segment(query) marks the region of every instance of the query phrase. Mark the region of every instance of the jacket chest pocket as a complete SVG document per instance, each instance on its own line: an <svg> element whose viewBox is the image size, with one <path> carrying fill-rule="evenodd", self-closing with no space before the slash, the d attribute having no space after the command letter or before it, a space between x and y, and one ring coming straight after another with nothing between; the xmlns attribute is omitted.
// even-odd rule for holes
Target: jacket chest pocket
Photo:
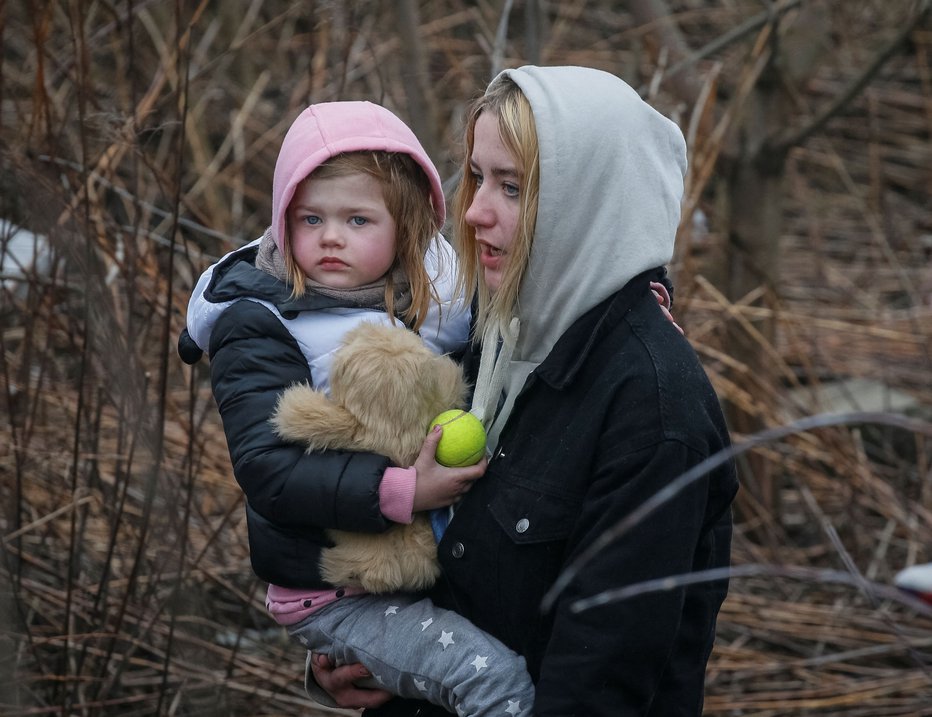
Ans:
<svg viewBox="0 0 932 717"><path fill-rule="evenodd" d="M510 479L500 482L490 504L490 510L495 520L510 540L517 545L529 545L565 540L569 535L580 512L581 498L542 486L530 481Z"/></svg>
<svg viewBox="0 0 932 717"><path fill-rule="evenodd" d="M544 596L562 569L567 551L567 544L581 512L581 498L544 488L529 481L515 481L513 474L508 480L499 482L489 503L489 511L498 529L494 544L497 581L491 601L495 606L496 634L526 657L533 675L537 673L538 663L549 633L549 616L542 615L538 609Z"/></svg>

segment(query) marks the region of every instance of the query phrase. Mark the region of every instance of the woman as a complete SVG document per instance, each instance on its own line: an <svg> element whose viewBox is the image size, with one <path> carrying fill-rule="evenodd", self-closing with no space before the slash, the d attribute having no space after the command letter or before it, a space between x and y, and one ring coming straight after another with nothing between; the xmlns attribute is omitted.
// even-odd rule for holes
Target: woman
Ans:
<svg viewBox="0 0 932 717"><path fill-rule="evenodd" d="M561 593L551 609L541 612L542 599L564 567L604 532L692 466L729 445L717 398L689 344L664 316L648 288L672 256L686 164L684 139L676 126L644 103L628 85L608 73L580 67L528 67L502 72L473 107L467 121L464 178L454 203L463 283L478 298L477 331L482 337L473 410L487 420L493 452L485 475L460 502L438 548L445 579L433 598L456 610L524 656L536 687L534 715L700 715L705 669L727 583L717 581L651 593L578 612L570 607L575 600L629 584L728 565L731 529L730 505L738 487L733 466L727 465L691 485L596 555ZM325 658L314 658L317 681L346 706L374 706L387 697L352 688L358 665L331 670ZM393 700L372 715L444 714L425 706Z"/></svg>

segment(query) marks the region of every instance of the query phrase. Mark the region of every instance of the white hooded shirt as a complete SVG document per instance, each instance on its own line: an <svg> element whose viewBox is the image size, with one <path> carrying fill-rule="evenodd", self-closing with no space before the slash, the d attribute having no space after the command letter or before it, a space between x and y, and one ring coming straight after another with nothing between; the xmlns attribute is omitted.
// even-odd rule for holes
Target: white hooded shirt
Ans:
<svg viewBox="0 0 932 717"><path fill-rule="evenodd" d="M504 402L490 429L490 446L495 446L517 396L530 373L546 358L560 337L580 316L623 287L631 279L645 270L667 264L672 258L686 171L686 144L678 126L645 103L631 87L612 74L590 68L529 66L503 72L519 86L530 103L539 139L540 191L535 233L528 266L513 315L519 320L517 339L504 376ZM487 345L482 349L484 353L496 349Z"/></svg>

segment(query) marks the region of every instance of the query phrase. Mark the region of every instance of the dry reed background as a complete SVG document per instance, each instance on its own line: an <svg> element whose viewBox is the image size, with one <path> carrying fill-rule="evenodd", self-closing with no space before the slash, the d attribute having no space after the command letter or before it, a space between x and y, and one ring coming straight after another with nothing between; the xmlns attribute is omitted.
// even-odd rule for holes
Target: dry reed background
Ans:
<svg viewBox="0 0 932 717"><path fill-rule="evenodd" d="M295 113L309 101L366 98L384 103L412 122L446 177L454 177L462 106L498 68L533 61L595 65L622 75L683 126L689 137L692 170L686 216L673 269L678 291L676 313L726 401L768 428L833 408L823 389L846 386L856 402L867 399L849 379L869 379L885 386L875 410L928 412L932 402L932 200L932 36L925 1L752 2L743 0L646 2L449 0L422 2L240 0L236 1L0 2L0 217L49 238L46 270L21 272L3 252L0 333L3 436L0 440L0 712L9 715L185 714L316 715L298 684L302 657L264 615L263 590L249 570L242 508L203 365L188 370L173 353L193 278L213 258L262 232L269 209L270 177L279 141ZM928 429L866 423L817 429L767 442L741 458L743 484L733 560L751 574L733 579L710 668L706 712L711 715L932 715L932 621L930 613L880 590L903 565L932 560L932 480ZM815 116L899 33L903 38L861 91L785 155L776 292L768 304L730 295L721 280L730 169L727 143L734 140L753 81L764 82L760 60L778 41L798 51L785 57L818 68L783 99L798 119ZM750 337L752 351L738 356L730 341ZM770 6L775 25L750 21ZM677 40L702 53L677 68L686 55ZM850 583L832 583L832 571L846 571Z"/></svg>

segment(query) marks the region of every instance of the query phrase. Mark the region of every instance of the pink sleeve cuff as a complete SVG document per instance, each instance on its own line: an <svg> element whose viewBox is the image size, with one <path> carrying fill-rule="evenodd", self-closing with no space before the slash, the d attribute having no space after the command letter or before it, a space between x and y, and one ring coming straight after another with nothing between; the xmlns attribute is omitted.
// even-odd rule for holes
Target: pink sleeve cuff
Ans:
<svg viewBox="0 0 932 717"><path fill-rule="evenodd" d="M380 509L383 515L388 519L397 523L411 523L413 519L413 504L416 481L416 470L412 467L408 468L388 467L385 472L379 487Z"/></svg>

